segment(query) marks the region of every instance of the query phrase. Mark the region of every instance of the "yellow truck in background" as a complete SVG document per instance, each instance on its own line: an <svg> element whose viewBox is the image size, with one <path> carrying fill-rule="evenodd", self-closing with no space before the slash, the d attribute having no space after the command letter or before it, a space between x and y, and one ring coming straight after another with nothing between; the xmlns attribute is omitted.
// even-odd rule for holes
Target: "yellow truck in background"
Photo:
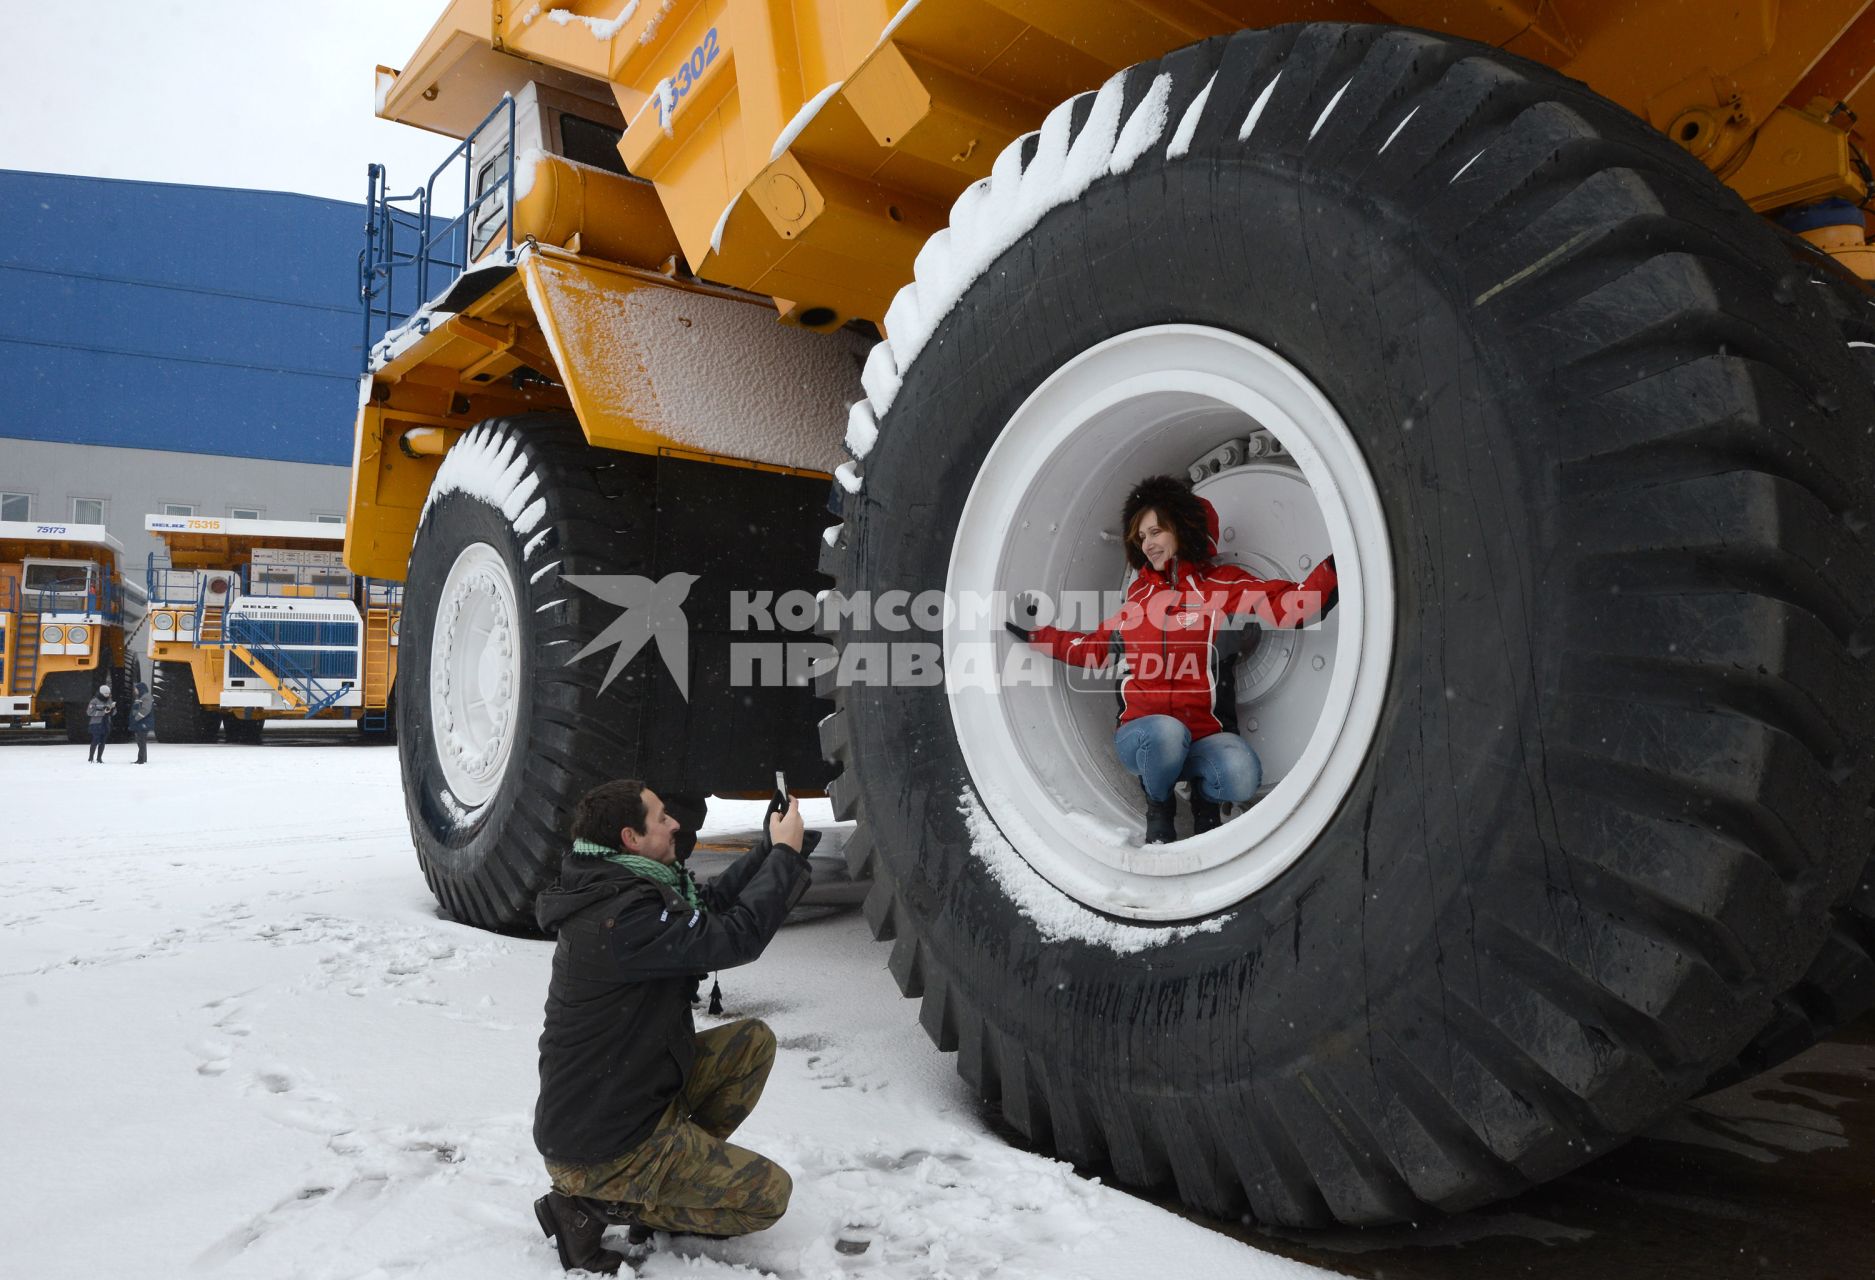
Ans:
<svg viewBox="0 0 1875 1280"><path fill-rule="evenodd" d="M130 644L144 616L144 592L120 574L123 549L102 525L58 524L0 521L0 724L18 726L42 721L51 726L64 725L68 742L87 741L86 703L105 685L111 686L118 705L112 735L120 739L127 731L136 663Z"/></svg>
<svg viewBox="0 0 1875 1280"><path fill-rule="evenodd" d="M343 529L318 522L149 515L144 526L164 549L150 554L146 571L148 606L147 654L153 676L155 726L159 741L188 743L213 742L220 732L231 742L258 742L267 720L349 719L366 735L390 737L401 623L402 587L397 583L356 577L343 565Z"/></svg>
<svg viewBox="0 0 1875 1280"><path fill-rule="evenodd" d="M365 353L344 558L354 572L406 584L399 758L419 865L452 915L491 928L523 926L556 870L573 801L598 781L635 776L696 810L708 795L763 794L775 768L857 824L845 847L896 980L971 1087L1038 1147L1213 1213L1293 1226L1404 1220L1503 1198L1611 1149L1714 1081L1781 1059L1875 1002L1875 666L1875 330L1867 220L1875 10L1869 0L790 0L455 0L400 70L378 69L378 115L461 140L451 160L406 193L374 166L361 279ZM1218 514L1215 556L1265 579L1297 581L1332 553L1337 606L1317 628L1236 630L1205 673L1219 718L1260 757L1262 790L1216 829L1142 846L1139 782L1114 754L1115 671L1063 674L1005 629L1007 600L1028 594L1066 625L1091 631L1130 578L1118 510L1135 482L1183 475Z"/></svg>

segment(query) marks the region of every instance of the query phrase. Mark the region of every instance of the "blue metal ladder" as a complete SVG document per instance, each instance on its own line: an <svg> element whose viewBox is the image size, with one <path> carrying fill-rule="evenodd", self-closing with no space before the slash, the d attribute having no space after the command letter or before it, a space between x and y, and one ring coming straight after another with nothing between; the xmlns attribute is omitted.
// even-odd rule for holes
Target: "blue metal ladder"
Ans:
<svg viewBox="0 0 1875 1280"><path fill-rule="evenodd" d="M259 623L240 615L227 615L223 621L224 647L240 646L259 659L282 684L290 685L303 704L302 717L310 719L333 705L345 694L343 682L329 689L283 648L273 642Z"/></svg>

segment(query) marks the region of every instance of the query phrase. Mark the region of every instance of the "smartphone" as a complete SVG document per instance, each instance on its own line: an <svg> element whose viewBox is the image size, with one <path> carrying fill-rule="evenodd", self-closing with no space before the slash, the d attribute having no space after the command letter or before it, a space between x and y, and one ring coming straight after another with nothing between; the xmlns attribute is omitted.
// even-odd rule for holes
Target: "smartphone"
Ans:
<svg viewBox="0 0 1875 1280"><path fill-rule="evenodd" d="M789 799L784 771L776 770L775 775L776 794L771 806L773 813L785 813L789 804Z"/></svg>

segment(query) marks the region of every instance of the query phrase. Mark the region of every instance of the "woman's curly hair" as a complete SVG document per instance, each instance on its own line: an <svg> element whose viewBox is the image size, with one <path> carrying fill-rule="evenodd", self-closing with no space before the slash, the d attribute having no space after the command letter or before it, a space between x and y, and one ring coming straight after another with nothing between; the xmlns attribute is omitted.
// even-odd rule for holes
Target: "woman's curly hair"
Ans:
<svg viewBox="0 0 1875 1280"><path fill-rule="evenodd" d="M1177 557L1189 564L1205 565L1213 559L1205 504L1182 479L1167 475L1156 475L1141 480L1126 497L1122 512L1125 552L1129 564L1135 569L1145 568L1148 563L1139 544L1137 527L1141 514L1148 510L1156 512L1161 521L1168 523L1178 542Z"/></svg>

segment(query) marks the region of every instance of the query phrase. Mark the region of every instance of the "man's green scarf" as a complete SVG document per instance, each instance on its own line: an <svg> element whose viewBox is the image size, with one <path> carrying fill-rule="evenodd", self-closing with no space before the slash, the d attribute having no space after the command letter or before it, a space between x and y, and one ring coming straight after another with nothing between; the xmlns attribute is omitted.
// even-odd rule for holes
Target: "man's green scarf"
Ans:
<svg viewBox="0 0 1875 1280"><path fill-rule="evenodd" d="M587 857L598 857L621 866L660 885L677 890L694 909L702 909L695 882L686 870L637 855L626 853L586 839L575 839L573 849L574 856Z"/></svg>

